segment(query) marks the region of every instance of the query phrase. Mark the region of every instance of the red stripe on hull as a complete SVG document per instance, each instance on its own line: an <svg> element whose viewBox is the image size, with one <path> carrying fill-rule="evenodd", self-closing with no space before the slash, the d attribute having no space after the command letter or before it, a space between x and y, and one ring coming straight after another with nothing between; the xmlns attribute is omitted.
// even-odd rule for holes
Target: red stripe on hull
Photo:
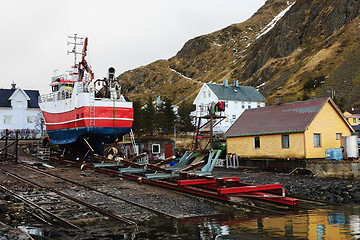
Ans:
<svg viewBox="0 0 360 240"><path fill-rule="evenodd" d="M94 123L95 128L96 127L127 127L131 128L132 126L132 120L115 120L115 123L113 119L96 119ZM88 119L80 119L80 120L68 123L61 124L47 125L46 126L47 130L67 129L72 128L89 127L90 125L90 120Z"/></svg>
<svg viewBox="0 0 360 240"><path fill-rule="evenodd" d="M90 107L87 106L67 112L61 113L53 113L43 112L47 130L66 129L70 128L85 127L90 127ZM133 117L133 108L115 107L115 112L113 107L95 107L94 122L95 127L132 127Z"/></svg>

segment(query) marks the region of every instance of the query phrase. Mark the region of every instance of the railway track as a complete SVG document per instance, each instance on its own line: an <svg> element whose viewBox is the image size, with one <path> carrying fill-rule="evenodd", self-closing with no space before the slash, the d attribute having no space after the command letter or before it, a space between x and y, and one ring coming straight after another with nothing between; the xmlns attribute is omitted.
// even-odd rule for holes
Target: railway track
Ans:
<svg viewBox="0 0 360 240"><path fill-rule="evenodd" d="M232 203L233 205L237 205L240 207L244 207L252 209L258 211L262 212L266 212L276 214L286 215L290 214L285 211L289 209L285 207L284 206L284 211L278 210L272 210L270 206L268 209L265 205L264 207L258 206L254 206L244 205L240 203ZM289 196L291 197L299 199L303 204L307 204L328 205L343 206L343 204L330 202L314 199L306 198L298 196ZM111 169L93 168L92 168L88 166L85 168L93 169L100 172L112 175L117 175L118 173L117 171L109 170ZM53 160L64 163L69 163L76 166L78 164L71 161L64 160L54 159ZM129 175L130 179L136 180L134 176L130 176L132 174L123 174L123 176ZM294 209L306 209L310 207L308 207L298 206ZM182 194L191 195L191 194L182 193Z"/></svg>
<svg viewBox="0 0 360 240"><path fill-rule="evenodd" d="M289 210L287 207L281 207L277 210L272 208L278 208L279 206L272 204L265 204L265 207L260 206L256 206L252 204L244 204L240 202L236 201L226 202L219 200L227 205L250 209L254 211L262 212L266 212L271 214L290 215L286 212ZM93 167L89 165L83 166L80 163L63 159L52 158L53 161L61 163L67 163L72 165L76 167L80 167L84 169L89 169L110 175L114 175L118 176L120 172L110 169L106 169L97 167L97 168ZM168 183L161 180L149 180L143 179L142 181L145 183L149 183L152 185L154 185L167 188L167 189L177 191L176 186L175 188L171 187ZM120 175L125 178L133 180L137 180L139 176L132 174L124 173ZM189 192L179 192L186 195L194 197L198 190L194 189L193 191ZM289 214L294 214L291 210ZM204 196L199 196L202 198Z"/></svg>
<svg viewBox="0 0 360 240"><path fill-rule="evenodd" d="M75 185L88 190L89 191L95 192L101 194L110 198L113 199L119 200L130 204L135 206L155 213L156 214L162 215L173 218L178 218L178 217L160 210L149 207L130 200L123 197L117 196L104 191L99 190L93 187L89 186L64 178L60 176L43 171L34 167L28 166L22 164L21 167L28 169L52 178L58 179L67 183Z"/></svg>
<svg viewBox="0 0 360 240"><path fill-rule="evenodd" d="M24 202L33 209L37 211L34 215L45 222L58 224L76 229L81 229L81 224L92 222L96 222L97 226L101 225L106 226L110 224L114 225L120 222L124 224L136 226L135 220L131 219L131 216L139 216L145 211L151 211L142 206L142 213L133 209L139 209L141 206L132 203L123 199L110 195L82 185L53 176L26 166L18 165L18 166L27 170L28 174L24 176L24 170L19 174L19 168L17 168L18 173L4 169L0 169L1 173L12 177L11 186L0 186L1 190ZM39 178L43 182L51 182L51 184L44 185L43 183L38 182ZM47 178L56 178L56 181L51 181ZM123 212L125 212L126 217L119 215ZM36 171L36 175L32 174ZM123 211L125 209L128 211Z"/></svg>
<svg viewBox="0 0 360 240"><path fill-rule="evenodd" d="M332 202L326 201L315 199L308 198L297 196L292 196L292 195L290 196L296 198L300 200L300 202L305 203L315 204L322 205L328 205L339 206L343 206L346 204Z"/></svg>

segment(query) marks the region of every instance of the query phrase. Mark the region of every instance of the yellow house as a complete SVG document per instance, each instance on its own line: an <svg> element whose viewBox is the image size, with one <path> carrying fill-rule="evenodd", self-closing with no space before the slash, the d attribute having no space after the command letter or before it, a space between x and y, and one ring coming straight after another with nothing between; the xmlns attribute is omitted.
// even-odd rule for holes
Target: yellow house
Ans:
<svg viewBox="0 0 360 240"><path fill-rule="evenodd" d="M352 126L357 125L359 125L358 116L356 116L351 113L347 111L346 110L343 114L345 118Z"/></svg>
<svg viewBox="0 0 360 240"><path fill-rule="evenodd" d="M250 158L295 158L299 159L310 158L325 158L325 149L337 148L341 147L341 136L350 136L354 130L333 101L329 98L321 99L277 105L253 109L247 109L228 130L225 134L227 145L227 153L236 153L239 157Z"/></svg>

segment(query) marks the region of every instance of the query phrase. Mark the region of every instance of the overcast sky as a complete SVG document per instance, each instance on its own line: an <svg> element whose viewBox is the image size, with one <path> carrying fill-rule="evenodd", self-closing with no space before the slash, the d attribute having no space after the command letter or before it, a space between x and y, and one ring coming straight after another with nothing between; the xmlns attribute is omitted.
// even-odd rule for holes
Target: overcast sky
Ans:
<svg viewBox="0 0 360 240"><path fill-rule="evenodd" d="M89 38L88 61L92 67L96 79L106 77L107 69L111 66L115 67L117 76L125 71L148 64L159 59L167 59L175 55L189 39L219 30L231 24L245 21L264 4L266 0L131 0L104 0L100 1L88 0L10 0L1 2L0 13L0 88L10 88L13 81L24 89L39 89L42 95L50 91L49 84L55 69L62 73L69 69L73 63L73 56L66 54L67 50L71 50L71 46L67 46L68 36L75 34Z"/></svg>

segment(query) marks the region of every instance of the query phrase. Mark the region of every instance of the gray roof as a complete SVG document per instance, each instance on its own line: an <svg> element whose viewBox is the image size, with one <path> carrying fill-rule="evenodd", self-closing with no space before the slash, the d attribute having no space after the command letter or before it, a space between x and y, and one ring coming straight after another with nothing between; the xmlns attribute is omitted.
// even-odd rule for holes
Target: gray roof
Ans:
<svg viewBox="0 0 360 240"><path fill-rule="evenodd" d="M0 89L0 107L11 107L11 103L9 99L15 90L11 89ZM24 90L24 92L28 95L30 99L28 102L28 108L39 108L38 102L39 92L38 90Z"/></svg>
<svg viewBox="0 0 360 240"><path fill-rule="evenodd" d="M231 85L226 86L217 84L209 83L207 83L207 85L214 93L219 99L220 100L240 101L259 102L265 102L266 100L263 95L259 92L253 87L249 86L238 86L238 87Z"/></svg>

